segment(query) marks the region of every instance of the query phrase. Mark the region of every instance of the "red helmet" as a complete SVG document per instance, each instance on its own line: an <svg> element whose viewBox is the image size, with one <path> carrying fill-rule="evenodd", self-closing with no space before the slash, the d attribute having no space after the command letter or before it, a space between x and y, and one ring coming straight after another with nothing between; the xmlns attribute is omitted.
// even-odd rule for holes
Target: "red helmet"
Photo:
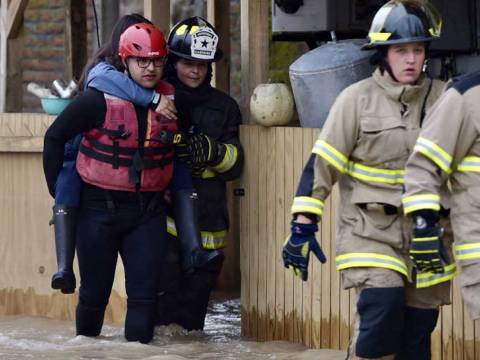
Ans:
<svg viewBox="0 0 480 360"><path fill-rule="evenodd" d="M127 28L122 34L119 41L119 56L124 60L130 57L139 57L150 58L167 57L167 51L165 38L163 34L158 28L151 24L147 23L138 23Z"/></svg>

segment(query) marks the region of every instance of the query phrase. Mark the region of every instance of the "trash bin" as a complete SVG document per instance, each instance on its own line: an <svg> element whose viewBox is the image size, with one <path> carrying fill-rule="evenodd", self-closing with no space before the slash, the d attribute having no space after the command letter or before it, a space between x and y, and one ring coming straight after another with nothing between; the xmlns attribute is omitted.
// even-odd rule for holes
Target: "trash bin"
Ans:
<svg viewBox="0 0 480 360"><path fill-rule="evenodd" d="M321 128L326 120L329 110L339 93L348 86L370 76L375 68L368 62L373 51L364 51L360 49L366 40L356 39L328 43L310 51L302 56L289 66L289 75L301 126L312 128Z"/></svg>

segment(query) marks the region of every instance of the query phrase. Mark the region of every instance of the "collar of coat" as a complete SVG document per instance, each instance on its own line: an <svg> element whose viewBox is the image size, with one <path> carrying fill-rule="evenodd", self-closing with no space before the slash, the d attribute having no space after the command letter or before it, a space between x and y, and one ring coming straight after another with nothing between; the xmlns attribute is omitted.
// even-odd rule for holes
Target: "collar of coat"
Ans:
<svg viewBox="0 0 480 360"><path fill-rule="evenodd" d="M429 81L425 73L421 74L416 84L414 85L405 85L393 80L386 73L382 76L380 69L377 68L373 74L373 78L379 87L380 87L385 91L388 96L397 101L407 104L418 99L418 95L422 92L422 90L428 87Z"/></svg>

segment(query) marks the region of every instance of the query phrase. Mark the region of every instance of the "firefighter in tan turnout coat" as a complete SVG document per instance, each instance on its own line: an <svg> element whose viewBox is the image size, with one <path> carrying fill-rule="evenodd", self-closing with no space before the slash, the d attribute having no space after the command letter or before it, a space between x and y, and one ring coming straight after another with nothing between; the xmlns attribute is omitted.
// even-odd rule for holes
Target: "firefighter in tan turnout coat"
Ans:
<svg viewBox="0 0 480 360"><path fill-rule="evenodd" d="M422 70L429 42L440 32L433 9L414 1L390 1L378 11L372 23L366 48L376 49L371 61L378 66L372 77L349 86L337 97L302 175L292 207L293 218L291 234L285 243L282 253L285 265L306 281L310 250L323 262L327 261L315 238L317 223L323 213L324 202L335 183L339 183L340 205L336 243L336 267L340 270L344 289L355 288L358 296L355 329L349 351L349 358L388 359L430 359L430 336L437 322L439 305L449 303L450 281L454 274L454 265L447 266L448 272L437 273L433 271L413 274L408 248L411 236L410 220L402 215L401 203L404 180L404 167L416 141L425 113L441 95L445 85L440 81L430 79Z"/></svg>
<svg viewBox="0 0 480 360"><path fill-rule="evenodd" d="M421 247L418 251L411 254L415 261L428 270L437 266L444 267L446 261L442 255L441 227L438 223L440 204L440 188L449 178L451 186L451 218L455 239L455 259L461 268L460 277L463 299L473 319L480 319L480 103L480 71L457 79L439 100L429 114L406 167L405 185L406 193L403 198L404 213L412 215L415 227L424 232L419 235Z"/></svg>

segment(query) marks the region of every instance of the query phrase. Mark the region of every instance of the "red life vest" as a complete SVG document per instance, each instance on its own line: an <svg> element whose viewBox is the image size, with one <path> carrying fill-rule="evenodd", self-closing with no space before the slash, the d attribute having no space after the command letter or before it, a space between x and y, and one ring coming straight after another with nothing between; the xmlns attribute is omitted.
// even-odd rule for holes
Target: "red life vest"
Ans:
<svg viewBox="0 0 480 360"><path fill-rule="evenodd" d="M170 120L159 114L149 110L147 118L146 134L143 148L139 146L138 122L134 106L131 102L105 94L105 98L107 110L105 120L102 127L89 130L82 140L76 164L77 170L84 182L106 189L125 191L162 191L169 185L173 172L173 162L174 150L172 145L166 145L160 142L161 131L173 132L177 130L177 124L175 120ZM162 80L156 89L162 96L174 96L174 86Z"/></svg>

